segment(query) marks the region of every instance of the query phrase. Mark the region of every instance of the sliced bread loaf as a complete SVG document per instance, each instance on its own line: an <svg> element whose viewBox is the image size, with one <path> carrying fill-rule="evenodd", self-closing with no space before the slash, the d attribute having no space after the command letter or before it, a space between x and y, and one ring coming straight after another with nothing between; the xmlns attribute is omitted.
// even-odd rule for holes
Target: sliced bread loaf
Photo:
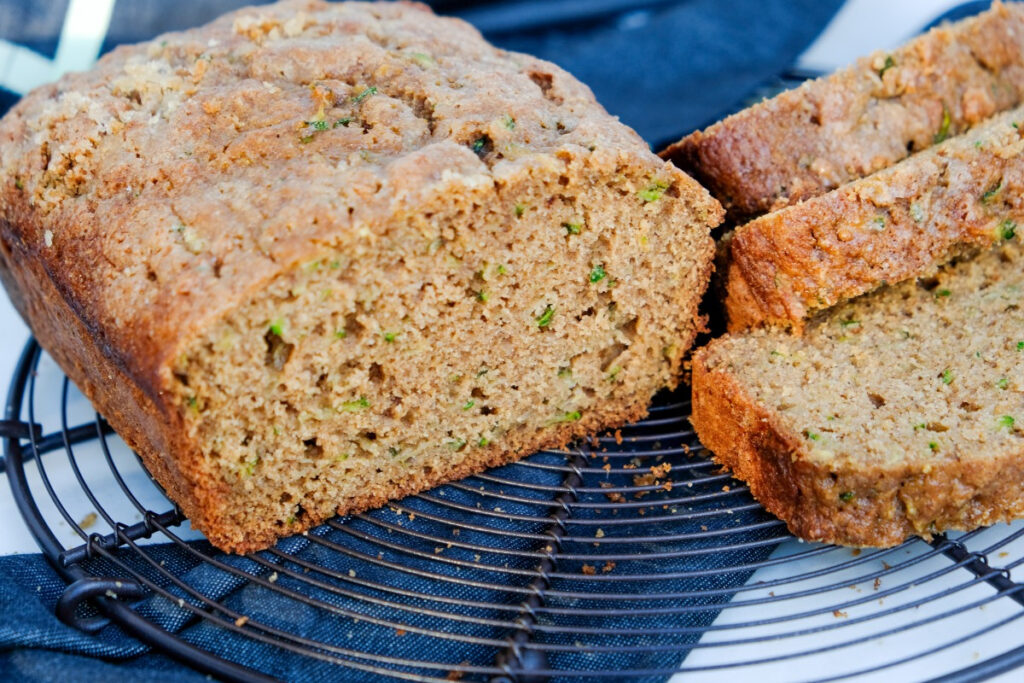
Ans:
<svg viewBox="0 0 1024 683"><path fill-rule="evenodd" d="M155 477L216 546L231 551L252 551L339 513L353 512L642 416L656 390L676 384L683 355L701 325L696 306L707 283L713 250L708 228L721 220L722 208L689 177L657 158L637 135L605 112L585 86L551 63L493 48L467 23L436 17L420 4L292 2L243 9L206 27L115 50L91 70L29 94L0 123L0 277L40 341L144 461Z"/></svg>
<svg viewBox="0 0 1024 683"><path fill-rule="evenodd" d="M954 528L963 530L1024 516L1024 247L1015 243L1001 245L973 259L948 266L927 281L909 281L843 304L809 322L802 338L764 329L719 338L695 353L693 364L693 426L714 457L748 483L754 496L801 538L860 546L892 546L912 535L926 536Z"/></svg>
<svg viewBox="0 0 1024 683"><path fill-rule="evenodd" d="M724 276L729 329L734 331L761 323L779 324L800 330L803 320L817 311L882 286L925 275L968 248L991 246L993 242L1024 238L1017 225L1024 222L1024 107L999 115L961 135L904 160L891 167L817 197L760 217L736 229L729 243Z"/></svg>
<svg viewBox="0 0 1024 683"><path fill-rule="evenodd" d="M726 207L732 219L743 219L812 197L883 168L1021 102L1024 91L1024 5L995 3L991 9L976 17L930 31L891 53L877 52L847 68L760 103L685 138L661 153L698 178Z"/></svg>

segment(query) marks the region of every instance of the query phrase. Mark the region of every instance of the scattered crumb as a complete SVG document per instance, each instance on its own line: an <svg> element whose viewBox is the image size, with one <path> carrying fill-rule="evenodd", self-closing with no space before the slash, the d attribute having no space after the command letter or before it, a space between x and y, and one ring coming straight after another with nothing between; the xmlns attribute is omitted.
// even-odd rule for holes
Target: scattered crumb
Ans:
<svg viewBox="0 0 1024 683"><path fill-rule="evenodd" d="M481 555L479 554L474 554L474 561L479 563L481 559Z"/></svg>
<svg viewBox="0 0 1024 683"><path fill-rule="evenodd" d="M722 487L722 491L724 492L728 492L731 490L729 485L725 485Z"/></svg>
<svg viewBox="0 0 1024 683"><path fill-rule="evenodd" d="M397 629L396 630L396 636L400 637L405 636L407 632L403 629L399 628Z"/></svg>
<svg viewBox="0 0 1024 683"><path fill-rule="evenodd" d="M616 429L614 433L614 437L617 445L621 445L623 443L623 439L621 429Z"/></svg>
<svg viewBox="0 0 1024 683"><path fill-rule="evenodd" d="M268 578L268 582L275 583L278 579L278 574L275 570Z"/></svg>
<svg viewBox="0 0 1024 683"><path fill-rule="evenodd" d="M242 627L246 625L249 621L249 617L245 616L241 616L234 622L237 627Z"/></svg>
<svg viewBox="0 0 1024 683"><path fill-rule="evenodd" d="M606 498L611 502L616 503L620 503L625 501L625 497L621 493L617 492L611 492L605 494ZM614 488L613 484L606 482L600 482L600 488Z"/></svg>
<svg viewBox="0 0 1024 683"><path fill-rule="evenodd" d="M439 554L443 552L444 551L444 547L439 546L434 548L434 554Z"/></svg>
<svg viewBox="0 0 1024 683"><path fill-rule="evenodd" d="M97 519L97 514L94 512L90 512L83 517L79 523L79 526L83 529L87 529L93 526Z"/></svg>
<svg viewBox="0 0 1024 683"><path fill-rule="evenodd" d="M611 465L610 463L606 463L602 468L603 469L607 472L610 472L611 470Z"/></svg>
<svg viewBox="0 0 1024 683"><path fill-rule="evenodd" d="M599 527L596 531L595 536L597 538L602 538L605 536L605 532L600 528Z"/></svg>
<svg viewBox="0 0 1024 683"><path fill-rule="evenodd" d="M1009 553L1005 551L998 553L998 557L1002 558L1007 557Z"/></svg>
<svg viewBox="0 0 1024 683"><path fill-rule="evenodd" d="M774 591L769 591L768 594L771 597L775 597L775 595Z"/></svg>
<svg viewBox="0 0 1024 683"><path fill-rule="evenodd" d="M891 569L891 565L884 561L882 561L882 564L885 570L887 570Z"/></svg>
<svg viewBox="0 0 1024 683"><path fill-rule="evenodd" d="M582 567L582 573L586 575L596 575L596 570L595 566L584 564Z"/></svg>
<svg viewBox="0 0 1024 683"><path fill-rule="evenodd" d="M833 613L834 617L839 618L844 618L848 617L848 613L837 609L833 611Z"/></svg>
<svg viewBox="0 0 1024 683"><path fill-rule="evenodd" d="M616 563L612 561L607 561L602 568L602 573L608 573L614 570Z"/></svg>
<svg viewBox="0 0 1024 683"><path fill-rule="evenodd" d="M851 549L851 554L855 557L859 556L861 553L861 549L859 548L855 548Z"/></svg>
<svg viewBox="0 0 1024 683"><path fill-rule="evenodd" d="M879 590L881 586L881 580L878 576L874 580L874 590Z"/></svg>
<svg viewBox="0 0 1024 683"><path fill-rule="evenodd" d="M706 532L708 531L708 527L705 525L700 525L701 531Z"/></svg>
<svg viewBox="0 0 1024 683"><path fill-rule="evenodd" d="M356 576L356 572L354 570L350 569L348 572L348 574L349 576L354 578Z"/></svg>

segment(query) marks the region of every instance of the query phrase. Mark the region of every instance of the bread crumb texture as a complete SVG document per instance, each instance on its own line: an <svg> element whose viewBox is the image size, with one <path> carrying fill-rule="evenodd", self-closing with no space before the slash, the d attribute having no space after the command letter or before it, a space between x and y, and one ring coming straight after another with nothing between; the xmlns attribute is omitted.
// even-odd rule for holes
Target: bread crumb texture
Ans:
<svg viewBox="0 0 1024 683"><path fill-rule="evenodd" d="M1024 311L1024 246L1010 241L938 271L935 276L902 283L836 307L810 321L801 338L764 330L723 337L695 353L693 422L704 444L751 486L752 494L803 538L854 545L895 546L910 535L928 536L951 529L965 530L1024 515Z"/></svg>
<svg viewBox="0 0 1024 683"><path fill-rule="evenodd" d="M207 26L114 50L90 72L70 75L25 97L0 124L0 275L38 337L216 546L233 551L255 550L340 512L353 512L642 415L653 392L676 382L681 358L701 324L695 309L708 277L713 248L708 229L721 221L722 208L689 177L651 154L643 140L600 108L587 88L553 64L493 48L466 22L435 17L425 6L403 3L288 2L237 11Z"/></svg>

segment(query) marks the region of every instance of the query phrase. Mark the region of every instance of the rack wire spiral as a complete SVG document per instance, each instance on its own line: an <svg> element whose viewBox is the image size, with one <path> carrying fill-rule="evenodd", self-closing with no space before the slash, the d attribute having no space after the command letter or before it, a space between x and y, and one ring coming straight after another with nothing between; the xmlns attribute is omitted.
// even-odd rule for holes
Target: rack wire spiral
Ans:
<svg viewBox="0 0 1024 683"><path fill-rule="evenodd" d="M1024 664L1024 637L1011 639L1021 647L994 647L990 634L1015 632L1024 614L1024 586L1014 580L1024 566L1024 526L1005 526L883 550L859 552L793 541L782 523L762 510L745 487L711 463L689 426L686 394L666 395L654 404L649 419L568 450L541 452L521 462L405 499L380 510L332 520L322 527L245 558L222 555L199 539L133 456L32 341L19 361L4 415L4 460L17 504L46 556L70 585L57 606L59 617L86 631L100 631L112 620L129 633L189 664L225 680L267 680L288 672L260 670L264 652L285 653L309 670L410 680L596 680L629 677L654 680L685 671L688 680L744 674L822 680L920 671L921 662L939 663L948 680L976 680ZM882 651L877 643L895 638L914 644ZM224 637L236 639L230 652L213 646Z"/></svg>

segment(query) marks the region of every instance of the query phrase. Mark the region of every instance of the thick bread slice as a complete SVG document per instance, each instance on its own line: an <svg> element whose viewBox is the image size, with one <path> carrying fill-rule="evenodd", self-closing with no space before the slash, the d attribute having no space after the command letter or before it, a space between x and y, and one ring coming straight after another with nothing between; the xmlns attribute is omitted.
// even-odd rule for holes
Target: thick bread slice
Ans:
<svg viewBox="0 0 1024 683"><path fill-rule="evenodd" d="M1017 228L1024 218L1024 106L997 116L963 134L872 175L796 205L763 216L733 231L724 275L729 329L735 331L764 322L801 329L804 319L822 309L877 288L927 274L968 248L986 247L1003 240L1024 238L1024 231Z"/></svg>
<svg viewBox="0 0 1024 683"><path fill-rule="evenodd" d="M995 3L991 9L976 17L930 31L891 53L877 52L832 75L805 84L735 114L701 132L696 132L664 150L661 155L696 177L726 206L731 218L739 220L795 203L872 173L971 126L996 113L1018 105L1024 97L1024 5Z"/></svg>
<svg viewBox="0 0 1024 683"><path fill-rule="evenodd" d="M912 535L926 536L951 529L964 530L1024 516L1024 247L1006 244L940 271L933 280L903 283L841 305L809 323L802 338L762 329L721 338L694 353L692 425L716 459L749 484L754 497L804 539L860 546L892 546Z"/></svg>
<svg viewBox="0 0 1024 683"><path fill-rule="evenodd" d="M290 2L238 11L202 28L115 50L88 73L74 74L27 96L0 123L0 277L40 341L132 447L197 527L222 549L249 552L339 513L350 513L642 416L653 392L677 382L682 357L701 325L696 307L709 277L713 248L708 229L722 218L722 208L689 177L654 156L638 136L602 110L586 87L552 64L493 48L463 21L436 18L425 6L403 3Z"/></svg>

